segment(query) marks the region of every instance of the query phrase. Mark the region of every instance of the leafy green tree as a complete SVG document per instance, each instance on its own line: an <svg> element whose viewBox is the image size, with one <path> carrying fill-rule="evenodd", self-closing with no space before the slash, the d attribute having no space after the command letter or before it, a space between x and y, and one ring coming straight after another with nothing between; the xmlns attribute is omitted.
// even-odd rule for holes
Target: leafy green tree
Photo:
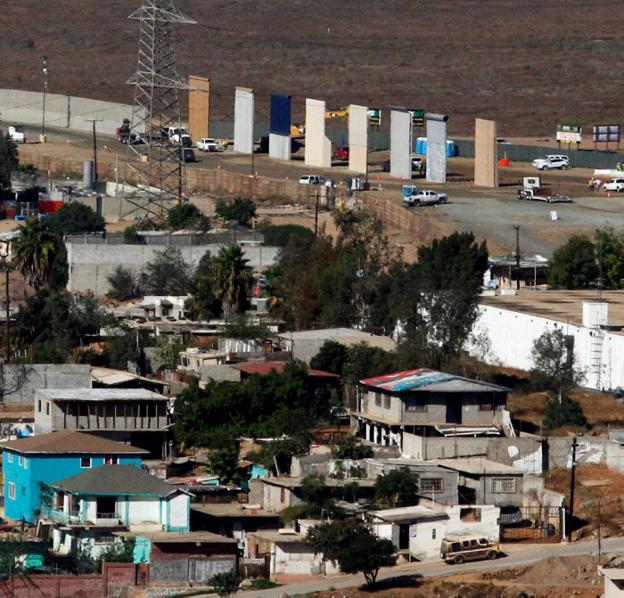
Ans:
<svg viewBox="0 0 624 598"><path fill-rule="evenodd" d="M347 352L348 356L343 371L344 382L350 384L357 384L360 380L396 371L396 355L392 352L386 351L378 347L374 347L362 342L349 347Z"/></svg>
<svg viewBox="0 0 624 598"><path fill-rule="evenodd" d="M221 597L226 597L237 593L240 585L243 579L233 568L232 570L214 575L210 580L210 584L216 593Z"/></svg>
<svg viewBox="0 0 624 598"><path fill-rule="evenodd" d="M355 520L333 521L310 528L305 541L318 553L323 554L323 558L338 564L342 573L350 574L363 572L367 585L374 586L380 568L394 566L397 560L396 549L390 540L378 538L360 522Z"/></svg>
<svg viewBox="0 0 624 598"><path fill-rule="evenodd" d="M12 245L15 256L15 264L26 280L36 290L41 288L49 282L55 262L64 249L62 240L54 233L46 221L34 217L29 219L18 228L19 234Z"/></svg>
<svg viewBox="0 0 624 598"><path fill-rule="evenodd" d="M194 299L194 306L199 317L208 319L219 317L221 313L221 303L215 294L215 286L216 282L214 273L216 266L216 259L207 251L202 257L196 270L191 291Z"/></svg>
<svg viewBox="0 0 624 598"><path fill-rule="evenodd" d="M604 229L596 231L595 238L595 248L598 262L602 261L602 270L603 284L604 288L613 289L620 289L624 288L624 235L612 228L608 227Z"/></svg>
<svg viewBox="0 0 624 598"><path fill-rule="evenodd" d="M233 448L225 448L217 449L208 454L208 458L206 466L207 472L217 476L221 485L232 484L240 484L243 478L242 472L240 468L240 460L238 452Z"/></svg>
<svg viewBox="0 0 624 598"><path fill-rule="evenodd" d="M222 333L222 337L250 341L254 340L259 341L266 339L271 336L271 332L267 326L261 322L254 322L242 315L238 315L230 319L223 328Z"/></svg>
<svg viewBox="0 0 624 598"><path fill-rule="evenodd" d="M231 201L222 199L218 200L215 209L215 213L225 221L233 221L244 226L248 226L256 215L256 204L251 200L246 198L238 197Z"/></svg>
<svg viewBox="0 0 624 598"><path fill-rule="evenodd" d="M140 294L140 290L138 282L134 274L131 270L120 265L117 265L114 271L107 278L110 288L107 294L108 297L119 301L124 301L136 297Z"/></svg>
<svg viewBox="0 0 624 598"><path fill-rule="evenodd" d="M134 559L134 554L135 542L134 538L129 538L116 541L105 548L96 559L92 559L92 565L94 572L101 573L103 563L110 562L132 563Z"/></svg>
<svg viewBox="0 0 624 598"><path fill-rule="evenodd" d="M321 347L318 353L311 359L310 364L311 368L335 373L342 376L348 357L348 350L344 345L336 341L331 340L327 340Z"/></svg>
<svg viewBox="0 0 624 598"><path fill-rule="evenodd" d="M314 241L314 232L308 228L298 225L289 224L283 225L273 225L269 222L263 221L255 229L263 233L265 246L281 247L285 247L288 243L290 237L295 236L310 243Z"/></svg>
<svg viewBox="0 0 624 598"><path fill-rule="evenodd" d="M373 457L373 450L371 446L362 443L353 436L347 436L342 439L338 445L332 447L332 454L335 459L347 459L358 460Z"/></svg>
<svg viewBox="0 0 624 598"><path fill-rule="evenodd" d="M105 222L104 218L89 207L83 204L75 202L64 203L60 210L53 215L49 220L50 227L53 232L60 236L74 234L101 232L105 230Z"/></svg>
<svg viewBox="0 0 624 598"><path fill-rule="evenodd" d="M177 338L167 338L162 335L157 338L156 345L156 354L163 364L174 371L177 367L179 362L179 354L186 349L186 344L181 340Z"/></svg>
<svg viewBox="0 0 624 598"><path fill-rule="evenodd" d="M574 354L572 342L566 338L561 329L555 329L551 331L545 331L534 343L531 354L534 366L530 371L533 384L538 388L552 391L558 394L559 403L568 395L569 391L583 380L584 374L578 365Z"/></svg>
<svg viewBox="0 0 624 598"><path fill-rule="evenodd" d="M249 294L252 277L252 269L247 265L249 261L244 258L243 249L237 245L222 248L212 264L212 289L215 297L220 301L224 317L228 320L232 315L243 313L249 305Z"/></svg>
<svg viewBox="0 0 624 598"><path fill-rule="evenodd" d="M392 508L416 504L419 487L419 477L407 468L403 467L402 468L394 469L378 477L375 484L375 498L380 504Z"/></svg>
<svg viewBox="0 0 624 598"><path fill-rule="evenodd" d="M10 138L8 134L4 135L0 135L0 190L7 190L11 188L11 175L18 169L19 163L17 148L15 144Z"/></svg>
<svg viewBox="0 0 624 598"><path fill-rule="evenodd" d="M316 505L322 505L325 500L327 493L325 480L324 476L318 475L309 475L304 477L301 483L301 496L305 502Z"/></svg>
<svg viewBox="0 0 624 598"><path fill-rule="evenodd" d="M488 266L488 254L485 242L478 244L472 233L456 233L419 248L418 263L395 270L395 290L392 294L394 306L393 313L403 325L402 345L412 363L403 363L402 366L413 367L417 364L439 369L447 367L450 362L458 357L471 331L478 315L478 301L484 273Z"/></svg>
<svg viewBox="0 0 624 598"><path fill-rule="evenodd" d="M554 252L549 265L549 285L555 289L579 289L588 288L595 282L599 275L599 270L596 259L596 247L592 240L582 235L573 235L568 241Z"/></svg>
<svg viewBox="0 0 624 598"><path fill-rule="evenodd" d="M185 262L179 249L170 247L155 253L154 259L147 264L143 283L146 293L153 295L184 295L192 288L192 274L191 269Z"/></svg>
<svg viewBox="0 0 624 598"><path fill-rule="evenodd" d="M566 398L561 401L553 399L548 400L544 414L544 427L548 430L570 426L588 428L588 422L579 402L570 398Z"/></svg>
<svg viewBox="0 0 624 598"><path fill-rule="evenodd" d="M170 228L178 230L181 229L196 229L208 231L210 227L209 219L193 204L187 202L181 203L170 209L167 215L167 221Z"/></svg>

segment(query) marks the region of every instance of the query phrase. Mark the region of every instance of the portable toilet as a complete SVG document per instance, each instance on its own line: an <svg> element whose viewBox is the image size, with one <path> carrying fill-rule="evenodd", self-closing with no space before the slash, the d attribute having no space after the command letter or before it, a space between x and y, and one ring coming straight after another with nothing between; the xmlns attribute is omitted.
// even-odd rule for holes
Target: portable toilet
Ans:
<svg viewBox="0 0 624 598"><path fill-rule="evenodd" d="M411 198L417 188L415 186L411 185L403 185L403 198Z"/></svg>

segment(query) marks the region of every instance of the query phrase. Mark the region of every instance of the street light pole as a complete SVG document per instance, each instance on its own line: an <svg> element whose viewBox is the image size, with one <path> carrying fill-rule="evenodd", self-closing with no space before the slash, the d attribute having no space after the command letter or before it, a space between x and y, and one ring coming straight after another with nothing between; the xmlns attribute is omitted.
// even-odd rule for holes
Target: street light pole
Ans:
<svg viewBox="0 0 624 598"><path fill-rule="evenodd" d="M516 232L516 289L519 290L520 288L520 235L519 233L520 229L520 225L513 225L513 227Z"/></svg>
<svg viewBox="0 0 624 598"><path fill-rule="evenodd" d="M44 56L42 60L43 84L43 98L42 115L41 142L45 144L46 138L46 125L45 121L46 115L46 98L48 86L48 77L47 56Z"/></svg>

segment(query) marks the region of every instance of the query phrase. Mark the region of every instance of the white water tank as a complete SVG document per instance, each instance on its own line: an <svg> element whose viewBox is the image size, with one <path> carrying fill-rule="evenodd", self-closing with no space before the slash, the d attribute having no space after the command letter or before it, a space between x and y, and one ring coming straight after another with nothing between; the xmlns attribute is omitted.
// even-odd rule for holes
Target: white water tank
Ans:
<svg viewBox="0 0 624 598"><path fill-rule="evenodd" d="M583 302L582 307L582 322L584 327L595 328L602 326L606 326L608 323L608 303L604 302L600 303L587 302Z"/></svg>

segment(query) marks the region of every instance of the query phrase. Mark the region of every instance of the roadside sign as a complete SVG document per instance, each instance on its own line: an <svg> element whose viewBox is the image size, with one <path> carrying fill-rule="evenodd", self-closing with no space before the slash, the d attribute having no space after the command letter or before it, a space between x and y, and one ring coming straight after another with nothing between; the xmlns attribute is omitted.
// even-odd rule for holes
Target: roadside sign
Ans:
<svg viewBox="0 0 624 598"><path fill-rule="evenodd" d="M420 127L424 126L424 119L425 111L418 109L409 110L412 118L412 127Z"/></svg>
<svg viewBox="0 0 624 598"><path fill-rule="evenodd" d="M378 127L381 125L382 113L381 109L372 108L367 111L368 115L369 125Z"/></svg>
<svg viewBox="0 0 624 598"><path fill-rule="evenodd" d="M620 142L620 125L594 125L593 128L593 142Z"/></svg>
<svg viewBox="0 0 624 598"><path fill-rule="evenodd" d="M575 126L558 124L556 134L556 140L561 143L580 143L582 130L580 126Z"/></svg>

